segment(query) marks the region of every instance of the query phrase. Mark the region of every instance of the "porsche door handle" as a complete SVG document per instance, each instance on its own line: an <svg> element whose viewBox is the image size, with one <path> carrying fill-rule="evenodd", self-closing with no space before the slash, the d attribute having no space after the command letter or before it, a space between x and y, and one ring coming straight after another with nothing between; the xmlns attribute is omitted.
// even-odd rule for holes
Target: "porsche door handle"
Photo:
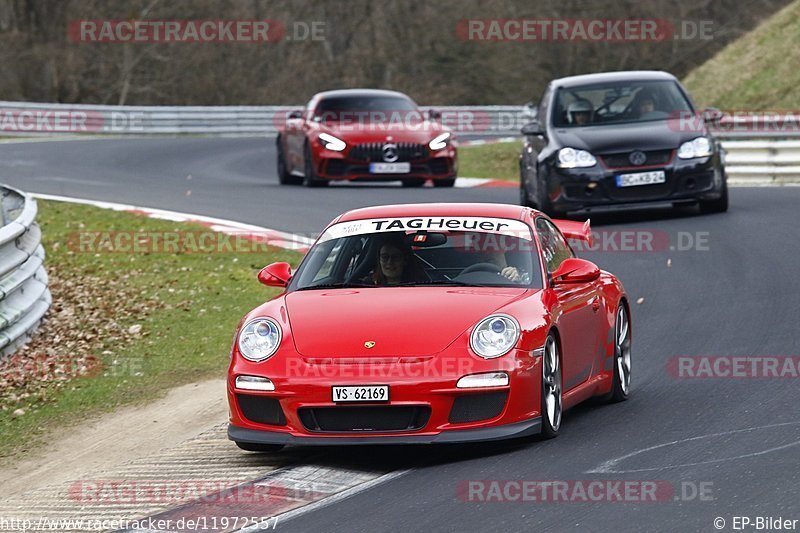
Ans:
<svg viewBox="0 0 800 533"><path fill-rule="evenodd" d="M591 306L593 311L595 312L599 311L600 307L600 301L599 297L596 297L591 300Z"/></svg>

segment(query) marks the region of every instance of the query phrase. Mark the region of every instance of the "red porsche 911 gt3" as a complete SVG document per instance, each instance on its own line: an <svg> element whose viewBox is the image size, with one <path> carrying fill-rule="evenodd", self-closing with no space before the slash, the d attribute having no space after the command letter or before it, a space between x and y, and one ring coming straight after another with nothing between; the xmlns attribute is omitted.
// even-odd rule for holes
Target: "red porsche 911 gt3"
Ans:
<svg viewBox="0 0 800 533"><path fill-rule="evenodd" d="M365 181L401 181L404 186L420 186L430 179L434 186L453 187L457 172L456 140L453 132L441 123L439 113L435 111L424 112L405 94L392 91L364 89L348 89L323 92L314 95L305 108L289 113L276 139L278 177L281 184L303 184L310 187L327 185L331 180Z"/></svg>
<svg viewBox="0 0 800 533"><path fill-rule="evenodd" d="M280 295L249 312L239 325L232 349L227 385L230 410L229 438L246 451L270 451L287 444L314 445L483 442L539 434L549 438L558 435L563 410L594 396L615 402L625 400L629 394L631 362L631 325L629 301L620 280L590 262L576 257L567 239L592 240L588 223L553 220L532 208L494 204L414 204L357 209L339 216L325 229L294 274L287 263L275 263L263 268L258 277L263 284L284 289Z"/></svg>

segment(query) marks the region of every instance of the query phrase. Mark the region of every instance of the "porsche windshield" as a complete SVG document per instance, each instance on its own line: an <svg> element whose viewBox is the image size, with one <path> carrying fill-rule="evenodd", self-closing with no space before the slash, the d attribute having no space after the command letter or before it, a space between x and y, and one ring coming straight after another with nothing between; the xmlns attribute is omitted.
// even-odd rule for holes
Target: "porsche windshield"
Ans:
<svg viewBox="0 0 800 533"><path fill-rule="evenodd" d="M338 224L329 228L307 255L290 285L290 290L300 290L363 287L434 286L440 285L541 288L541 278L537 252L529 227L520 221L478 217L421 217L419 218L368 220ZM397 231L384 231L396 227L405 227ZM445 227L455 228L451 230L438 229Z"/></svg>
<svg viewBox="0 0 800 533"><path fill-rule="evenodd" d="M611 124L643 122L673 118L684 112L692 112L692 106L677 84L672 81L629 81L562 88L558 90L553 108L553 124L557 127L578 127Z"/></svg>

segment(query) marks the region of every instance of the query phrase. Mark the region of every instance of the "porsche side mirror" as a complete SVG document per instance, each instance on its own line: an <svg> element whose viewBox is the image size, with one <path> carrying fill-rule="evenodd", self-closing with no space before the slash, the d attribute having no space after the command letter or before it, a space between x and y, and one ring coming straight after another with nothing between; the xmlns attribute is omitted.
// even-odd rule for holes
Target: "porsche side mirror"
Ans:
<svg viewBox="0 0 800 533"><path fill-rule="evenodd" d="M264 267L258 274L258 279L263 285L274 287L286 287L291 277L291 268L289 264L285 262L276 262Z"/></svg>
<svg viewBox="0 0 800 533"><path fill-rule="evenodd" d="M570 258L563 261L561 264L551 275L554 284L588 283L597 280L600 275L600 271L597 265L589 261L578 258Z"/></svg>
<svg viewBox="0 0 800 533"><path fill-rule="evenodd" d="M540 136L545 134L538 121L534 121L524 125L521 129L521 134L528 136Z"/></svg>
<svg viewBox="0 0 800 533"><path fill-rule="evenodd" d="M298 110L293 110L287 115L287 119L291 120L294 119L301 119L302 117L302 111Z"/></svg>

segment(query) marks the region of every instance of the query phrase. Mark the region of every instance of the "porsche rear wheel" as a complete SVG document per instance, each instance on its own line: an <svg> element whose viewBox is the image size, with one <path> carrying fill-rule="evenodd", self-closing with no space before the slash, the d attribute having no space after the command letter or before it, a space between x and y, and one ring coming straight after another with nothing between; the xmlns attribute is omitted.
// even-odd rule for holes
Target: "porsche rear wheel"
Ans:
<svg viewBox="0 0 800 533"><path fill-rule="evenodd" d="M236 445L241 449L246 451L266 453L267 452L276 452L281 450L285 446L280 444L272 444L252 443L235 441Z"/></svg>
<svg viewBox="0 0 800 533"><path fill-rule="evenodd" d="M631 375L631 333L629 316L627 308L624 303L620 303L616 316L615 331L615 339L614 370L612 390L608 399L609 402L618 402L626 400L629 394Z"/></svg>
<svg viewBox="0 0 800 533"><path fill-rule="evenodd" d="M545 343L542 364L542 371L541 404L542 418L541 435L546 438L552 438L557 436L560 428L563 408L562 399L562 377L560 356L557 342L553 334L549 334Z"/></svg>

